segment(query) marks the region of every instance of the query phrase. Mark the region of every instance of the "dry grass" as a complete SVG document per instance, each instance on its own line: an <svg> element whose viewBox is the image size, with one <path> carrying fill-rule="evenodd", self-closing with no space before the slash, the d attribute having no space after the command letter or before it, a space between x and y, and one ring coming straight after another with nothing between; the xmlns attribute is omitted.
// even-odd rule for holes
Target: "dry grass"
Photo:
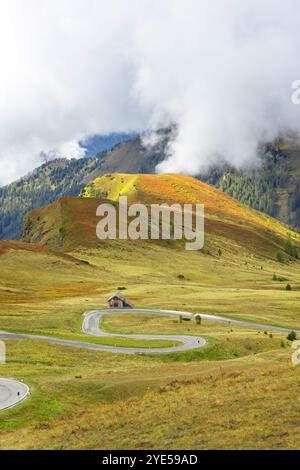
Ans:
<svg viewBox="0 0 300 470"><path fill-rule="evenodd" d="M1 441L0 448L43 449L126 449L130 448L196 449L269 448L276 449L299 448L300 442L299 425L299 370L291 366L288 348L246 356L241 359L221 361L169 362L162 365L158 358L132 357L78 350L41 344L37 351L35 342L9 342L10 358L5 374L10 376L18 374L32 386L32 397L17 408L3 413L0 428Z"/></svg>
<svg viewBox="0 0 300 470"><path fill-rule="evenodd" d="M75 349L33 341L8 341L8 363L0 367L2 376L23 380L31 386L31 398L15 408L0 414L0 448L28 449L91 448L116 449L139 448L189 449L234 448L299 448L299 368L293 368L290 359L290 346L284 335L269 335L249 329L206 323L200 326L190 322L179 323L171 318L129 315L104 318L104 327L115 332L199 334L207 338L209 344L201 350L156 356L124 355ZM34 236L45 242L47 248L18 242L0 242L0 330L36 332L60 336L79 337L83 312L105 306L108 295L123 287L125 295L138 307L185 310L192 312L205 312L300 329L300 264L285 257L285 263L277 263L273 254L286 238L288 229L278 222L244 207L211 187L186 177L168 175L154 179L152 175L134 179L119 175L113 187L149 203L151 198L168 197L168 201L205 202L207 209L207 238L204 252L186 252L179 242L127 242L113 241L95 244L93 240L95 227L94 213L99 200L68 198L31 214ZM63 250L59 253L48 251L50 247ZM291 284L292 291L284 290L287 283ZM63 251L66 247L70 250L67 255Z"/></svg>

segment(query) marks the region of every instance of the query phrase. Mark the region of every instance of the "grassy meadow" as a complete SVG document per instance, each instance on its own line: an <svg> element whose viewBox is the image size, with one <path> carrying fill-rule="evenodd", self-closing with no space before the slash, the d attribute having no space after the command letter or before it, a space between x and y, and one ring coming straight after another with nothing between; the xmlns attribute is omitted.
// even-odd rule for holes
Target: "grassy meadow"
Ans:
<svg viewBox="0 0 300 470"><path fill-rule="evenodd" d="M193 322L179 323L178 319L132 314L103 317L102 328L113 333L197 334L207 338L207 345L201 349L181 353L131 356L64 347L36 341L7 340L7 364L1 367L1 376L24 380L31 388L31 397L17 407L0 413L0 448L57 448L100 448L104 449L149 448L296 448L300 446L298 385L300 370L292 366L290 358L290 345L285 335L260 332L250 329L205 322L200 326ZM224 315L291 327L300 328L300 273L298 262L283 263L250 255L241 249L238 259L225 249L221 256L217 253L186 252L176 247L146 243L122 245L116 241L97 248L79 249L66 256L45 251L35 252L28 245L19 243L5 251L0 258L1 267L0 276L1 289L0 330L25 332L114 344L116 339L86 337L81 332L82 315L85 311L106 306L106 297L120 287L125 287L124 294L139 307L158 307ZM132 340L126 340L123 345L139 346ZM284 290L288 281L293 290ZM273 280L274 272L279 280Z"/></svg>
<svg viewBox="0 0 300 470"><path fill-rule="evenodd" d="M207 313L300 330L300 262L285 250L287 239L299 245L299 235L277 221L243 206L214 188L187 177L166 176L153 179L153 174L135 178L107 175L106 186L96 181L80 198L65 198L45 208L32 211L27 218L23 242L0 242L0 330L38 334L123 346L141 346L140 340L125 338L90 337L81 332L83 313L106 306L108 296L120 289L136 307L181 310L196 313ZM292 365L290 343L284 334L207 322L198 325L192 321L179 323L178 319L133 313L126 315L104 316L101 328L116 334L181 334L203 336L207 341L206 347L179 353L125 355L67 347L34 340L7 340L7 365L1 365L0 376L24 380L31 388L31 396L15 408L0 412L0 449L196 449L300 448L299 388L300 368ZM165 197L170 201L204 202L207 208L205 245L202 251L185 251L181 241L95 241L95 210L100 200L92 198L99 189L106 197L122 193L147 203ZM169 346L172 341L142 340L142 346Z"/></svg>

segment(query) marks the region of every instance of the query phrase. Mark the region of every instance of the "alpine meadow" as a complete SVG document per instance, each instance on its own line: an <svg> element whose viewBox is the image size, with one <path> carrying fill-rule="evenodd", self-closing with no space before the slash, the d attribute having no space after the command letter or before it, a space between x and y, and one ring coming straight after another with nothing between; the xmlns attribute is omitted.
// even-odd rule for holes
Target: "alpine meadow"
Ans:
<svg viewBox="0 0 300 470"><path fill-rule="evenodd" d="M145 454L152 463L194 465L210 450L300 450L300 126L300 107L291 99L300 75L298 55L300 36L296 19L300 12L297 0L278 1L196 0L137 1L45 0L42 5L35 0L2 0L0 8L1 66L0 213L0 449L3 460L19 453L5 451L50 451L48 459L85 459L84 463L113 464L134 468L146 463ZM26 463L38 452L20 453ZM67 450L95 452L63 453Z"/></svg>

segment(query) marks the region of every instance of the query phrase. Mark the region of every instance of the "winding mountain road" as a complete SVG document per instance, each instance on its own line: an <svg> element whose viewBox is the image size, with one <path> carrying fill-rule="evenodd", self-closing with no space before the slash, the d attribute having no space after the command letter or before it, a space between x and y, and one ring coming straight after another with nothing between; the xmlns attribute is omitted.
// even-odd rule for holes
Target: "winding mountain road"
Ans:
<svg viewBox="0 0 300 470"><path fill-rule="evenodd" d="M136 353L166 353L184 351L197 348L202 347L206 344L206 339L197 336L169 335L137 335L115 334L102 331L98 326L103 315L110 314L146 313L164 316L174 316L192 319L194 315L184 312L135 309L109 309L107 310L98 310L87 312L84 316L82 327L82 331L86 334L93 336L118 337L147 340L164 340L178 342L182 343L176 346L155 348L127 347L121 347L110 345L105 345L88 342L70 340L62 339L40 335L24 334L0 332L0 339L29 339L45 341L56 344L67 346L84 348L93 350L106 351L117 353L135 354Z"/></svg>
<svg viewBox="0 0 300 470"><path fill-rule="evenodd" d="M132 354L137 353L164 353L184 351L206 346L206 339L196 336L170 335L137 335L115 334L105 332L98 327L103 316L109 314L125 314L132 313L151 314L163 316L173 316L191 320L195 317L193 314L185 312L169 310L161 310L157 309L153 310L145 309L107 309L105 310L96 310L85 313L81 330L86 334L92 336L118 337L147 340L163 340L181 342L177 346L154 348L148 348L120 347L112 345L108 345L96 344L92 342L87 342L63 339L40 335L24 334L0 332L0 339L28 339L39 340L61 345L108 352ZM262 330L272 331L276 332L289 333L292 329L233 319L224 317L205 314L201 314L202 320L225 323L231 325L237 325ZM300 334L300 330L293 330L297 333Z"/></svg>
<svg viewBox="0 0 300 470"><path fill-rule="evenodd" d="M97 310L89 312L85 315L82 326L82 331L87 334L94 336L119 337L143 340L163 340L180 342L181 344L177 346L157 348L138 348L118 347L109 346L109 348L113 348L114 352L131 353L160 353L184 351L197 348L202 347L206 344L206 339L196 336L170 335L144 335L138 334L134 335L120 334L114 334L105 332L98 327L101 322L101 318L105 315L115 313L119 314L140 313L153 314L163 316L172 316L185 318L189 320L193 318L193 315L188 313L168 310L167 311L139 309L109 309L107 310Z"/></svg>
<svg viewBox="0 0 300 470"><path fill-rule="evenodd" d="M164 340L177 342L181 343L177 346L154 348L147 348L119 347L111 345L104 345L87 342L62 339L40 335L22 334L4 332L0 332L0 339L28 339L45 341L60 345L89 349L99 351L106 351L110 352L131 354L138 353L142 354L147 353L164 353L184 351L202 347L206 345L206 339L196 336L174 335L140 335L114 334L101 330L99 326L104 315L111 314L125 314L132 313L151 314L163 316L167 316L182 317L183 319L190 320L194 319L194 315L190 313L170 310L127 309L109 309L105 310L94 310L85 314L82 325L82 330L86 335L101 337L119 337L146 340ZM23 383L10 379L0 378L0 410L6 409L16 405L26 398L29 393L29 387ZM202 320L224 323L230 325L237 325L262 330L287 333L292 329L233 319L224 317L205 314L201 314ZM300 334L300 330L294 330L296 333Z"/></svg>

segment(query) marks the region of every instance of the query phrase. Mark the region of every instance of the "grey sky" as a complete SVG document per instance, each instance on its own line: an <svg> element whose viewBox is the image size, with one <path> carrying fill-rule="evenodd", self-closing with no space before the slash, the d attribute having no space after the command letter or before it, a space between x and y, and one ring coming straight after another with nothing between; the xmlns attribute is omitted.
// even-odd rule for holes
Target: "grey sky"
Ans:
<svg viewBox="0 0 300 470"><path fill-rule="evenodd" d="M196 173L209 162L225 157L238 166L255 158L256 145L262 140L270 140L286 129L299 130L300 107L291 104L291 82L300 77L299 60L300 40L299 25L300 3L296 0L184 0L109 0L1 0L0 7L0 111L1 115L0 138L0 184L10 182L38 165L41 151L69 157L83 155L77 142L88 134L138 130L163 126L173 122L178 123L178 136L169 149L170 156L157 170Z"/></svg>

